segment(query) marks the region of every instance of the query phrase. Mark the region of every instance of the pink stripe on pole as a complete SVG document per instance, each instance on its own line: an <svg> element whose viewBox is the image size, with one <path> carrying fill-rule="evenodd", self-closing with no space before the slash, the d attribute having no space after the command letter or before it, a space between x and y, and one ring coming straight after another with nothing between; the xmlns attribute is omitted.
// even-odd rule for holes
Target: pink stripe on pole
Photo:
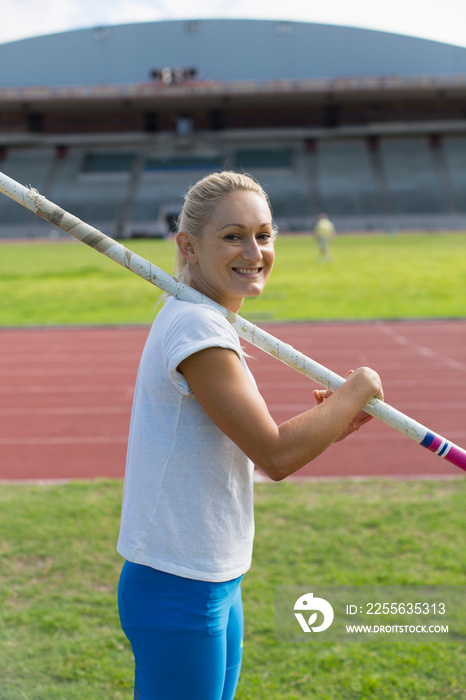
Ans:
<svg viewBox="0 0 466 700"><path fill-rule="evenodd" d="M466 452L460 448L453 444L448 452L445 456L445 460L466 471Z"/></svg>
<svg viewBox="0 0 466 700"><path fill-rule="evenodd" d="M435 435L434 439L428 447L429 450L433 452L437 452L438 449L441 445L444 440L443 438L437 435Z"/></svg>

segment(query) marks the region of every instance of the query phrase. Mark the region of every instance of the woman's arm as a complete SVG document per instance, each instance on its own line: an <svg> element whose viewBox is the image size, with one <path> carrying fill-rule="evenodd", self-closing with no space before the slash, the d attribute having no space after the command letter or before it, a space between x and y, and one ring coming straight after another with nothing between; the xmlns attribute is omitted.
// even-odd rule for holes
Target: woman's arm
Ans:
<svg viewBox="0 0 466 700"><path fill-rule="evenodd" d="M183 361L179 368L185 377L202 408L216 425L271 479L279 481L295 472L319 455L336 440L344 437L366 421L366 416L357 416L369 400L376 395L382 398L382 389L379 376L373 370L363 367L349 374L346 382L333 393L324 391L315 393L316 406L278 426L271 416L261 395L252 383L234 350L213 347L194 354ZM355 424L350 423L356 418Z"/></svg>

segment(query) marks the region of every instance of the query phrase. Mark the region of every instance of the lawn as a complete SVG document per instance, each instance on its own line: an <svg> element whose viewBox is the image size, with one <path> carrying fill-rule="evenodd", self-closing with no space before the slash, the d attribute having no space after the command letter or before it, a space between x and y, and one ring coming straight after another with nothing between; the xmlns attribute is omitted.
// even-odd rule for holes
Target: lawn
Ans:
<svg viewBox="0 0 466 700"><path fill-rule="evenodd" d="M400 234L396 235L347 235L338 237L333 244L334 260L331 264L317 262L315 241L309 236L283 235L276 242L276 265L266 289L259 298L246 300L241 313L251 320L390 319L464 316L466 307L466 234ZM119 324L146 324L152 321L158 297L157 289L88 247L73 240L67 242L7 244L1 246L0 273L0 326ZM134 240L126 242L128 247L168 272L173 273L174 242L170 240Z"/></svg>
<svg viewBox="0 0 466 700"><path fill-rule="evenodd" d="M409 643L403 642L325 644L275 643L273 609L274 585L355 584L465 584L463 535L465 484L464 480L399 482L378 480L356 481L258 484L256 490L256 541L253 567L242 582L246 623L243 670L236 700L367 700L426 700L465 698L465 644L450 642ZM132 698L132 659L129 646L120 628L116 604L116 591L121 561L115 547L118 532L122 482L117 480L74 483L63 485L3 485L0 494L0 520L2 569L0 595L0 700L94 700L99 697L120 700Z"/></svg>

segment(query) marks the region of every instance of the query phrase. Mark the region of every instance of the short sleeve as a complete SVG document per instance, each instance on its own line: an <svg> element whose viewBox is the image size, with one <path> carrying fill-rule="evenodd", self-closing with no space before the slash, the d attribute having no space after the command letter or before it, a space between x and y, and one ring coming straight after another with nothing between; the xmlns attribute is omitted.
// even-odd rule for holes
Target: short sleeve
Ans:
<svg viewBox="0 0 466 700"><path fill-rule="evenodd" d="M170 379L180 393L187 396L193 394L184 376L176 370L180 363L189 356L207 348L216 347L234 350L240 359L244 359L237 333L221 312L213 307L202 304L190 304L180 310L172 321L165 335L164 354L166 370Z"/></svg>

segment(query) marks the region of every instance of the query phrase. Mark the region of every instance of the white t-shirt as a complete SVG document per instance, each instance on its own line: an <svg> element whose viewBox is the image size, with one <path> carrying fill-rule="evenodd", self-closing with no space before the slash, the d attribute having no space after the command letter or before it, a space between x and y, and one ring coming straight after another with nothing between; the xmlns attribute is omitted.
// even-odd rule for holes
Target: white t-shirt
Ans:
<svg viewBox="0 0 466 700"><path fill-rule="evenodd" d="M246 365L237 333L219 310L207 304L196 304L168 298L153 324L142 355L136 384L129 439L118 552L127 560L187 578L215 582L227 581L242 575L250 568L254 530L253 503L253 463L210 419L199 405L183 375L176 370L180 362L192 354L210 347L228 348L236 352L250 377L254 381Z"/></svg>

